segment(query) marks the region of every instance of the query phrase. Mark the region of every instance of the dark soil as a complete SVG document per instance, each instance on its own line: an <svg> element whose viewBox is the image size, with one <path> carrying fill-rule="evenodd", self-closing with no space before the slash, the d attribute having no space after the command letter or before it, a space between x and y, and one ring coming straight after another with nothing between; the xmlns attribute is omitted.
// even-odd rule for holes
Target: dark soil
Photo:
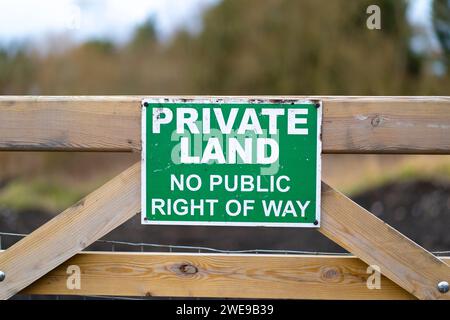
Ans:
<svg viewBox="0 0 450 320"><path fill-rule="evenodd" d="M382 187L362 194L354 198L355 201L393 227L427 249L434 251L439 251L450 250L450 183L444 183L425 181L409 181L411 182L394 183Z"/></svg>
<svg viewBox="0 0 450 320"><path fill-rule="evenodd" d="M136 216L106 236L105 239L125 241L177 245L203 246L229 250L254 249L272 249L343 252L344 250L314 230L308 229L282 228L219 227L140 226L140 217ZM450 250L450 184L427 181L413 181L389 184L353 197L354 201L358 203L398 230L429 250ZM36 210L30 210L18 212L13 212L7 209L0 209L0 232L29 233L51 218L55 214ZM114 245L107 243L96 243L87 249L93 250L142 251L140 246L134 247L127 245ZM12 236L2 236L2 249L7 248L19 239ZM156 248L146 247L143 251L167 251L167 248ZM175 249L172 251L189 251Z"/></svg>

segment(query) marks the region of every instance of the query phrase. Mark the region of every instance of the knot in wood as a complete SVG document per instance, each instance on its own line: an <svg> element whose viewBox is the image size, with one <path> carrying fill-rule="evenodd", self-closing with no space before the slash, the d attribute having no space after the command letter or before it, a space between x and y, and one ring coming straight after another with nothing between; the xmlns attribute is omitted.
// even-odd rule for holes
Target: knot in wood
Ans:
<svg viewBox="0 0 450 320"><path fill-rule="evenodd" d="M374 127L376 127L380 125L382 119L381 118L379 115L377 115L373 117L371 121L371 125Z"/></svg>
<svg viewBox="0 0 450 320"><path fill-rule="evenodd" d="M188 275L195 274L199 271L198 270L197 267L193 266L195 265L184 263L186 264L181 264L179 268L180 272L184 274L190 274Z"/></svg>
<svg viewBox="0 0 450 320"><path fill-rule="evenodd" d="M326 267L322 270L321 277L322 279L326 281L336 282L340 281L342 275L340 270L338 268L334 267Z"/></svg>

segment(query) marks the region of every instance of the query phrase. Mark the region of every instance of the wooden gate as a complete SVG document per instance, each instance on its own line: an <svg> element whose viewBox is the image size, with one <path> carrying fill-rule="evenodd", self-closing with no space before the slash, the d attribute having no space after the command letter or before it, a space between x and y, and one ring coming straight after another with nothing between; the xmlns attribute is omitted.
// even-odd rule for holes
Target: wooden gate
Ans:
<svg viewBox="0 0 450 320"><path fill-rule="evenodd" d="M0 298L6 299L20 292L29 294L212 297L262 298L339 299L450 299L450 293L438 288L438 283L450 282L450 258L438 258L325 183L322 183L321 226L318 231L352 253L354 257L297 255L180 254L97 252L81 252L84 248L140 212L140 162L131 167L54 218L0 254L0 269L6 276L0 284ZM140 102L145 97L131 96L87 97L28 97L0 96L0 151L71 151L140 152L141 117ZM323 103L323 124L322 133L323 153L450 154L450 97L283 97L282 98L309 99L321 99ZM68 265L79 265L82 275L81 289L72 291L66 287ZM381 289L369 290L366 285L368 265L377 265L382 272Z"/></svg>

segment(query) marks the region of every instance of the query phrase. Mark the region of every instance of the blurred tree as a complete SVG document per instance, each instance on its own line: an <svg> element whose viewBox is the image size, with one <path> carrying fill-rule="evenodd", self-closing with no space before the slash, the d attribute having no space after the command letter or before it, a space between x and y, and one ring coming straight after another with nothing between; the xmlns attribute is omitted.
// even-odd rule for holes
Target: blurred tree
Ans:
<svg viewBox="0 0 450 320"><path fill-rule="evenodd" d="M381 1L308 0L298 1L271 0L262 2L257 0L237 1L231 0L223 2L206 14L204 24L204 29L197 41L197 55L205 67L197 71L200 90L205 93L318 94L405 94L411 84L404 81L416 71L418 61L412 59L409 47L409 26L405 17L406 5L404 1L385 0ZM380 5L382 16L382 29L379 31L366 29L366 8L371 4Z"/></svg>
<svg viewBox="0 0 450 320"><path fill-rule="evenodd" d="M149 18L146 22L137 28L129 45L131 47L137 50L142 50L142 48L147 48L153 46L157 44L157 40L155 26L153 18Z"/></svg>
<svg viewBox="0 0 450 320"><path fill-rule="evenodd" d="M25 47L21 46L9 51L4 49L0 49L0 94L10 94L14 93L29 94L36 94L34 86L34 77L36 66L30 58L28 53Z"/></svg>
<svg viewBox="0 0 450 320"><path fill-rule="evenodd" d="M98 39L96 40L91 40L84 43L81 47L83 49L92 51L94 53L107 54L111 54L113 53L115 48L113 43L109 41Z"/></svg>
<svg viewBox="0 0 450 320"><path fill-rule="evenodd" d="M293 94L402 95L446 95L450 86L449 73L439 76L429 72L425 56L410 49L411 28L405 17L407 2L402 0L304 0L300 1L280 0L224 0L204 14L203 29L197 36L181 30L170 42L158 42L154 22L151 18L137 28L129 43L120 46L104 40L98 40L42 54L29 50L17 50L13 53L0 52L0 92L7 94L37 93L42 94ZM445 39L445 30L438 21L448 21L448 0L435 0L435 23L440 39ZM381 8L381 30L369 30L366 26L366 8L374 3ZM64 39L58 39L53 46L64 46Z"/></svg>
<svg viewBox="0 0 450 320"><path fill-rule="evenodd" d="M446 63L449 63L450 59L450 0L433 0L433 25L438 39L445 56Z"/></svg>

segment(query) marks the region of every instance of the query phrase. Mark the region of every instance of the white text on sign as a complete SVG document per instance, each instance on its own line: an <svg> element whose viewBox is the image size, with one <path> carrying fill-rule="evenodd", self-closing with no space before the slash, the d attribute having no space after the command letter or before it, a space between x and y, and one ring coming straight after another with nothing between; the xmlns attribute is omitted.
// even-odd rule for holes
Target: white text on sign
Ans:
<svg viewBox="0 0 450 320"><path fill-rule="evenodd" d="M176 121L176 133L181 134L210 134L212 117L217 122L219 131L224 135L228 135L232 132L233 128L237 128L236 135L244 135L250 132L259 135L264 134L261 126L260 117L264 117L268 122L268 134L277 136L280 123L279 118L284 118L284 123L288 135L308 135L308 128L298 127L307 123L308 108L290 108L286 109L276 108L262 108L259 114L252 108L241 109L232 107L226 120L222 108L202 108L201 117L195 108L177 108L175 118L172 109L159 107L152 110L152 134L160 134L161 127ZM279 146L276 139L259 137L239 139L235 137L227 137L227 152L224 152L224 143L217 137L209 137L206 145L200 156L191 154L190 137L180 137L180 163L189 164L200 164L214 162L218 164L235 164L239 162L245 164L271 164L277 162L279 157ZM240 111L242 113L240 122L236 123Z"/></svg>

